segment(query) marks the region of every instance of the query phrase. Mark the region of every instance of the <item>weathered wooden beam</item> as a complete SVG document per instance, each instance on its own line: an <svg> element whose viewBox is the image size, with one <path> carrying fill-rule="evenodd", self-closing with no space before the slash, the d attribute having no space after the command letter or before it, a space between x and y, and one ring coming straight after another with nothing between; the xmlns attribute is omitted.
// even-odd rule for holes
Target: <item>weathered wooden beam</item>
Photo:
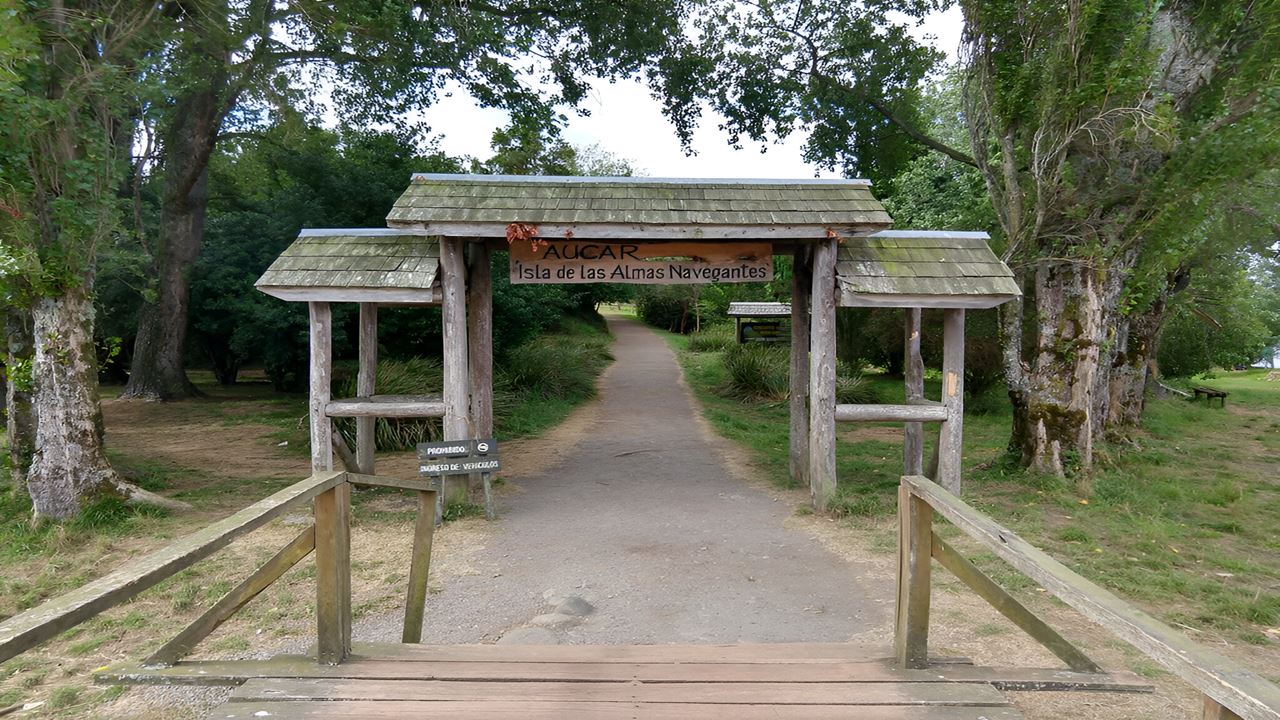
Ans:
<svg viewBox="0 0 1280 720"><path fill-rule="evenodd" d="M468 343L466 277L463 240L456 237L446 237L441 240L441 264L443 347L443 399L445 410L443 431L445 440L458 440L471 438L470 397L468 363L469 347ZM444 499L448 502L466 502L468 498L467 476L447 476L444 481Z"/></svg>
<svg viewBox="0 0 1280 720"><path fill-rule="evenodd" d="M402 643L419 643L421 639L425 610L425 601L428 590L428 580L435 522L436 506L436 492L429 490L419 492L418 512L416 517L410 571L408 583L402 639Z"/></svg>
<svg viewBox="0 0 1280 720"><path fill-rule="evenodd" d="M374 486L419 491L431 491L435 488L430 478L403 478L383 476L375 476L353 473L347 473L348 482L354 485Z"/></svg>
<svg viewBox="0 0 1280 720"><path fill-rule="evenodd" d="M841 421L884 422L903 422L915 424L927 422L942 422L948 420L948 410L943 406L920 405L853 404L838 404L835 408L835 420Z"/></svg>
<svg viewBox="0 0 1280 720"><path fill-rule="evenodd" d="M341 663L349 653L351 645L350 495L350 483L344 483L316 497L314 505L315 531L317 614L317 661L332 666Z"/></svg>
<svg viewBox="0 0 1280 720"><path fill-rule="evenodd" d="M467 289L468 301L468 320L469 364L472 418L477 436L483 438L493 437L493 311L491 253L487 245L480 243L469 243L470 263Z"/></svg>
<svg viewBox="0 0 1280 720"><path fill-rule="evenodd" d="M384 418L441 418L445 416L447 408L444 402L428 397L406 396L374 396L367 397L333 400L326 404L324 411L329 417Z"/></svg>
<svg viewBox="0 0 1280 720"><path fill-rule="evenodd" d="M811 240L817 243L830 242L832 232L844 238L868 235L885 229L884 224L874 223L839 226L821 225L738 225L586 223L579 224L545 223L537 226L541 238L572 238L580 240L677 240L694 241L717 240L769 241L795 239ZM505 238L507 222L429 222L388 219L389 227L415 230L427 235L439 235L448 238Z"/></svg>
<svg viewBox="0 0 1280 720"><path fill-rule="evenodd" d="M377 303L366 303L359 304L359 321L357 395L361 397L370 397L376 394L376 375L378 362L377 317L378 308ZM376 418L372 416L361 416L356 418L356 445L355 456L357 467L351 469L364 474L375 474L376 426Z"/></svg>
<svg viewBox="0 0 1280 720"><path fill-rule="evenodd" d="M905 400L908 405L924 403L924 369L921 350L921 320L922 310L918 308L908 308L905 312L904 345L904 380ZM904 428L904 475L919 475L923 473L924 428L919 422L908 422Z"/></svg>
<svg viewBox="0 0 1280 720"><path fill-rule="evenodd" d="M961 309L949 309L944 312L944 348L942 402L947 412L947 421L940 429L938 452L939 456L937 482L954 494L960 494L963 435L964 379L964 331L965 311Z"/></svg>
<svg viewBox="0 0 1280 720"><path fill-rule="evenodd" d="M802 486L808 484L809 442L809 419L808 415L810 326L809 306L812 283L809 248L798 247L793 250L793 265L791 311L790 381L789 404L790 419L789 436L790 444L789 467L791 478ZM738 318L737 341L741 343L741 318Z"/></svg>
<svg viewBox="0 0 1280 720"><path fill-rule="evenodd" d="M837 480L835 459L836 447L836 384L835 269L838 240L833 238L817 243L813 249L811 303L810 360L809 367L810 390L809 425L809 473L811 494L814 507L824 511L835 493Z"/></svg>
<svg viewBox="0 0 1280 720"><path fill-rule="evenodd" d="M143 591L215 552L239 537L263 525L287 511L344 482L345 472L325 472L315 474L240 511L143 557L130 560L126 566L88 584L0 622L0 662L7 660L108 609L131 599Z"/></svg>
<svg viewBox="0 0 1280 720"><path fill-rule="evenodd" d="M331 431L331 442L334 451L337 455L340 462L344 469L349 472L358 472L358 462L356 457L347 444L345 439L335 426Z"/></svg>
<svg viewBox="0 0 1280 720"><path fill-rule="evenodd" d="M1008 619L1064 662L1074 671L1088 673L1097 673L1102 671L1096 663L1053 629L943 540L935 533L932 537L932 556L945 568Z"/></svg>
<svg viewBox="0 0 1280 720"><path fill-rule="evenodd" d="M930 610L931 570L932 511L926 503L914 496L904 487L899 487L899 531L895 647L896 660L902 669L922 669L928 666L928 631Z"/></svg>
<svg viewBox="0 0 1280 720"><path fill-rule="evenodd" d="M1211 698L1207 697L1203 697L1203 720L1241 720L1240 716L1230 710Z"/></svg>
<svg viewBox="0 0 1280 720"><path fill-rule="evenodd" d="M1087 580L927 478L910 476L902 478L903 485L962 530L1061 600L1156 661L1213 700L1246 720L1280 720L1280 687L1233 661L1197 644L1167 625L1122 600L1109 591Z"/></svg>
<svg viewBox="0 0 1280 720"><path fill-rule="evenodd" d="M187 655L205 638L296 564L312 552L315 544L314 527L308 527L251 575L224 596L213 606L143 662L144 667L170 667Z"/></svg>
<svg viewBox="0 0 1280 720"><path fill-rule="evenodd" d="M310 385L309 400L310 444L313 473L333 470L333 452L331 434L331 423L325 412L331 397L332 365L332 318L329 303L312 302L308 304L310 317L309 328Z"/></svg>

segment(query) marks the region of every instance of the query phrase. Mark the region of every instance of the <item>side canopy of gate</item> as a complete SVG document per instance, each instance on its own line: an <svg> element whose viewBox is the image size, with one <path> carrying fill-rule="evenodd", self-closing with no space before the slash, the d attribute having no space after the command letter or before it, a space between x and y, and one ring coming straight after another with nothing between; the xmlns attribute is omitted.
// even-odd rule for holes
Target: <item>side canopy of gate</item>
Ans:
<svg viewBox="0 0 1280 720"><path fill-rule="evenodd" d="M373 473L373 422L376 417L443 417L445 440L492 436L492 313L490 253L511 243L537 243L545 247L582 241L644 247L635 255L682 256L694 263L717 256L716 247L749 242L794 259L791 335L791 443L793 476L810 485L816 506L825 507L835 492L835 424L837 420L894 420L906 422L906 474L923 474L921 422L942 422L936 480L958 489L963 385L963 309L992 307L1020 294L1009 270L989 249L986 234L889 230L891 219L863 180L740 180L452 175L416 175L387 218L388 229L305 230L256 284L261 291L286 300L309 302L311 317L311 415L313 464L318 471L333 468L332 450L347 447L333 438L330 417L357 417L357 449L347 463L360 472ZM904 405L837 405L835 389L835 312L837 306L907 307L907 397ZM444 334L444 384L441 395L422 397L378 396L375 387L377 306L391 304L441 304ZM358 398L331 399L331 302L360 303ZM924 399L919 347L920 308L946 310L943 396L941 402Z"/></svg>

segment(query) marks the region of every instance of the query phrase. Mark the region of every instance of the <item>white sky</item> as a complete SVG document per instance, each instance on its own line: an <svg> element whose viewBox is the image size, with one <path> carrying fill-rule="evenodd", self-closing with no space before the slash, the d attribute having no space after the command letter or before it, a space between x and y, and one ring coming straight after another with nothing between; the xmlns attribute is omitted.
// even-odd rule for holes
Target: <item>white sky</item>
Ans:
<svg viewBox="0 0 1280 720"><path fill-rule="evenodd" d="M636 81L620 81L614 84L599 80L592 83L593 91L581 106L592 113L585 118L570 112L564 138L578 146L598 145L603 149L632 161L641 174L660 177L813 178L817 168L802 161L800 152L806 137L796 132L783 143L769 145L763 155L758 145L747 143L742 150L734 150L728 143L727 135L719 130L720 116L711 112L704 112L692 146L698 153L691 157L684 155L674 130L645 86ZM445 153L483 158L490 156L491 132L506 124L506 112L478 107L466 93L455 88L452 96L438 100L425 117ZM929 42L955 60L961 33L960 8L953 6L949 11L928 16L912 33L919 38L929 38ZM834 176L826 171L820 176Z"/></svg>

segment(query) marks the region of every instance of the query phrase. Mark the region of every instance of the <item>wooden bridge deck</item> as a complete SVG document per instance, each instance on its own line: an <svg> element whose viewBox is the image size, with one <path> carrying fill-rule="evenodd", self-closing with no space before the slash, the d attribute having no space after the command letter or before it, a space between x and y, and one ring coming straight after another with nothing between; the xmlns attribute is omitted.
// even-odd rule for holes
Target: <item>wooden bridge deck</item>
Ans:
<svg viewBox="0 0 1280 720"><path fill-rule="evenodd" d="M221 720L269 717L275 720L326 718L336 719L441 718L469 720L684 720L692 718L827 720L1018 720L1022 717L1000 690L1009 689L1145 691L1151 688L1137 676L1044 670L982 668L953 661L925 670L897 670L885 658L848 644L773 644L769 645L533 646L479 645L464 646L362 645L350 660L338 666L322 666L305 656L286 656L267 661L187 661L169 669L115 668L98 675L103 682L237 686L229 700L208 716Z"/></svg>

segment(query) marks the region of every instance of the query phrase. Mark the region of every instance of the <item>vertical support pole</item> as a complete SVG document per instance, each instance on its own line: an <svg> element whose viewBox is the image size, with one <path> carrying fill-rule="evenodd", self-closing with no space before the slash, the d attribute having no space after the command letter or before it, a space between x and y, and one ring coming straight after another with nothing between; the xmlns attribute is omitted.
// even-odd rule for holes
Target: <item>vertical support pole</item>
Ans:
<svg viewBox="0 0 1280 720"><path fill-rule="evenodd" d="M376 394L376 374L378 359L377 334L377 303L363 302L359 304L359 346L358 350L359 362L357 378L357 396L368 397ZM362 474L375 475L375 430L377 418L373 417L358 417L356 421L356 464Z"/></svg>
<svg viewBox="0 0 1280 720"><path fill-rule="evenodd" d="M932 538L932 508L924 501L910 493L908 486L902 484L899 488L898 504L899 516L899 543L895 640L895 654L899 666L904 669L922 669L928 667L928 632L930 605Z"/></svg>
<svg viewBox="0 0 1280 720"><path fill-rule="evenodd" d="M904 343L904 374L905 396L908 405L924 400L924 370L921 352L921 316L922 312L920 308L908 308L905 312ZM924 431L922 423L904 423L904 475L917 475L923 474L923 453Z"/></svg>
<svg viewBox="0 0 1280 720"><path fill-rule="evenodd" d="M470 401L468 363L466 272L463 247L464 241L459 238L443 237L441 241L441 270L443 333L443 400L446 409L443 428L445 440L462 440L470 438ZM467 502L468 494L466 476L445 476L442 483L445 502Z"/></svg>
<svg viewBox="0 0 1280 720"><path fill-rule="evenodd" d="M351 635L350 548L350 485L344 482L316 497L314 504L317 602L317 658L320 663L334 665L341 663L350 651ZM310 316L310 412L312 467L315 472L333 470L332 425L325 412L331 394L332 354L331 350L332 330L331 309L327 303L311 302L309 306Z"/></svg>
<svg viewBox="0 0 1280 720"><path fill-rule="evenodd" d="M425 610L425 601L428 590L428 580L435 522L436 491L420 491L413 543L402 638L402 643L419 643L421 639Z"/></svg>
<svg viewBox="0 0 1280 720"><path fill-rule="evenodd" d="M742 325L742 317L735 317L735 340L736 344L743 344Z"/></svg>
<svg viewBox="0 0 1280 720"><path fill-rule="evenodd" d="M963 427L964 369L964 331L965 311L961 309L949 309L944 311L944 348L942 402L947 410L947 420L941 425L938 448L938 474L934 479L951 493L959 495L961 488L961 471Z"/></svg>
<svg viewBox="0 0 1280 720"><path fill-rule="evenodd" d="M809 379L810 383L809 434L809 476L811 493L816 510L825 510L836 489L835 434L836 377L835 278L838 238L822 240L814 246L812 270Z"/></svg>
<svg viewBox="0 0 1280 720"><path fill-rule="evenodd" d="M791 307L791 344L790 367L790 475L793 480L802 485L808 484L809 446L809 337L810 327L809 306L812 281L809 252L807 246L799 245L794 249Z"/></svg>
<svg viewBox="0 0 1280 720"><path fill-rule="evenodd" d="M492 338L493 314L491 263L491 250L486 243L473 243L471 249L469 283L467 287L468 299L468 322L469 364L471 391L471 409L477 437L488 438L493 437L493 342Z"/></svg>

